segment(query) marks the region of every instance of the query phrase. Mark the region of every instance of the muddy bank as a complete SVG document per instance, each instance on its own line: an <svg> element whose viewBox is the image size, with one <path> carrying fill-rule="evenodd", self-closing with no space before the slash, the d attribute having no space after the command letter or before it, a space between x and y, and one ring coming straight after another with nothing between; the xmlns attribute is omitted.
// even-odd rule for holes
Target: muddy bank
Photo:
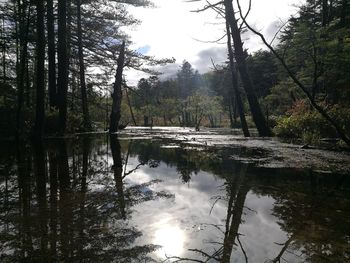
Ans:
<svg viewBox="0 0 350 263"><path fill-rule="evenodd" d="M198 150L203 150L209 148L215 152L219 158L225 158L253 164L259 167L278 168L288 168L311 169L318 172L327 173L333 173L350 174L350 153L343 151L333 151L313 148L309 149L302 149L300 145L286 143L282 142L277 138L261 138L257 137L245 138L240 135L240 131L227 129L204 129L198 132L191 128L163 127L154 127L153 129L141 127L130 127L120 132L122 138L145 139L164 139L168 142L163 147L192 147Z"/></svg>

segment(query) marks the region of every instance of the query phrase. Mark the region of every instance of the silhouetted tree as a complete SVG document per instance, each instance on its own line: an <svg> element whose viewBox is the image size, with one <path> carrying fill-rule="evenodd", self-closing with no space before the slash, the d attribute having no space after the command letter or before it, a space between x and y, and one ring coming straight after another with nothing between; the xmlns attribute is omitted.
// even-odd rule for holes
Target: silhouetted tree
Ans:
<svg viewBox="0 0 350 263"><path fill-rule="evenodd" d="M113 87L112 99L113 99L112 107L110 117L110 122L109 131L110 133L117 132L118 130L119 121L121 116L121 112L122 92L123 70L124 66L125 54L125 41L123 41L120 47L120 51L119 56L117 62L117 69L115 77L115 81Z"/></svg>

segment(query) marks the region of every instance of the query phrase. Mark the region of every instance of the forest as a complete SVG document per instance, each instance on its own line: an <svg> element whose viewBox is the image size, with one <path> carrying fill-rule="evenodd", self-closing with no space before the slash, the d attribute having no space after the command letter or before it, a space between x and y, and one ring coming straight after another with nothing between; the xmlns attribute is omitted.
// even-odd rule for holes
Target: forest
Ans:
<svg viewBox="0 0 350 263"><path fill-rule="evenodd" d="M290 0L295 11L284 21L280 18L267 35L266 26L254 21L257 5L262 19L268 19L267 9L280 13L288 4L278 0L266 0L265 10L259 0L166 0L1 0L0 8L0 262L89 262L144 263L205 262L231 263L235 262L292 263L348 262L350 258L350 6L350 0ZM177 33L197 25L196 19L185 25L179 22L193 16L206 18L202 28L195 29L206 34L206 41L189 36L199 57L205 45L217 45L213 50L218 53L224 50L224 61L218 61L211 57L196 61L190 56L179 61L174 55L186 40ZM149 28L139 39L137 28L148 23L152 15L172 37L173 44L153 51L152 41L170 37L156 28ZM223 36L217 40L208 25L213 23ZM206 20L208 11L215 17L215 23Z"/></svg>
<svg viewBox="0 0 350 263"><path fill-rule="evenodd" d="M69 134L86 131L108 130L113 126L174 126L193 127L199 130L199 126L241 128L244 135L250 136L249 128L257 128L259 135L301 139L305 142L317 144L323 138L340 138L344 145L349 145L350 115L348 104L350 95L348 70L350 61L349 27L349 5L347 1L308 1L299 7L298 14L290 18L281 28L274 46L266 42L267 48L251 53L244 49L241 35L253 28L234 13L231 17L229 12L233 11L232 3L221 3L212 6L206 5L199 12L213 9L226 21L227 63L216 65L214 61L210 72L200 74L188 61L183 61L176 74L164 79L159 70L155 70L154 66L175 62L171 59L158 59L127 48L132 39L122 30L140 22L128 13L128 6L147 6L152 4L147 1L126 1L109 1L106 5L101 1L39 1L35 4L30 1L7 1L1 4L1 47L2 51L1 84L1 136L29 136L42 137L54 134ZM131 68L149 73L149 77L142 78L135 87L128 86L123 72L123 68ZM110 117L112 112L119 112L120 117L112 121Z"/></svg>

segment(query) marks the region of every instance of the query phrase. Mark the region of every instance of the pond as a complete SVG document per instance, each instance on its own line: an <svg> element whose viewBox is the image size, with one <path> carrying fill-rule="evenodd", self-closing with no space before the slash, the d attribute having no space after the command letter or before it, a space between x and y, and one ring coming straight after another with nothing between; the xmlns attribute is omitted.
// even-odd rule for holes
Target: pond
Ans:
<svg viewBox="0 0 350 263"><path fill-rule="evenodd" d="M129 131L118 135L87 135L66 139L49 139L42 143L16 145L12 142L2 142L0 157L0 262L212 262L350 262L350 176L343 173L320 173L317 169L261 167L255 163L236 158L238 150L245 155L266 155L263 150L252 152L223 145L214 147L185 143L174 138L133 133Z"/></svg>

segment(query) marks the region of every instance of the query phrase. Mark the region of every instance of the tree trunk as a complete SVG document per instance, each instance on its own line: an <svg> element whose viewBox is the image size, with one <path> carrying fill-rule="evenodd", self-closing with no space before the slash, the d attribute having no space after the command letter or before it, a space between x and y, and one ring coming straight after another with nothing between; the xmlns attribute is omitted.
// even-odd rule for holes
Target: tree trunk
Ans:
<svg viewBox="0 0 350 263"><path fill-rule="evenodd" d="M113 89L112 100L113 100L111 113L110 116L110 123L109 132L111 133L116 132L118 131L118 127L121 115L122 90L122 77L124 64L125 56L125 41L122 42L120 53L117 62L117 70L115 78L115 81Z"/></svg>
<svg viewBox="0 0 350 263"><path fill-rule="evenodd" d="M62 135L65 133L67 121L67 102L68 80L68 65L67 40L67 0L59 0L58 3L58 81L57 85L58 91L58 98L59 120L59 131Z"/></svg>
<svg viewBox="0 0 350 263"><path fill-rule="evenodd" d="M44 7L44 0L36 0L37 18L37 29L36 52L36 57L37 55L36 62L36 116L34 132L36 137L40 138L43 136L44 126L45 111L45 107L44 102L45 104L45 33L44 18L45 14Z"/></svg>
<svg viewBox="0 0 350 263"><path fill-rule="evenodd" d="M16 1L18 2L18 12L17 14L19 22L19 50L17 44L17 50L16 48L17 56L17 101L16 124L16 137L19 137L21 135L23 119L22 121L22 111L24 99L24 81L25 69L27 57L28 41L28 37L30 21L30 5L28 6L28 10L26 14L26 5L21 6L20 1ZM22 20L26 17L26 22ZM18 45L18 41L16 39L17 43Z"/></svg>
<svg viewBox="0 0 350 263"><path fill-rule="evenodd" d="M243 86L245 90L254 122L256 126L260 136L270 136L273 134L267 125L266 121L261 109L257 98L254 92L253 85L248 72L245 59L246 59L246 55L243 49L243 44L241 39L240 30L238 27L233 8L232 0L224 0L226 21L227 21L230 27L234 46L235 53L234 53L240 74Z"/></svg>
<svg viewBox="0 0 350 263"><path fill-rule="evenodd" d="M328 0L322 0L322 27L325 27L328 23L329 19L328 21L329 15Z"/></svg>
<svg viewBox="0 0 350 263"><path fill-rule="evenodd" d="M233 111L233 107L235 106L233 106L231 101L233 100L231 97L230 102L230 104L228 106L229 113L230 127L233 128L234 128L235 124L234 126Z"/></svg>
<svg viewBox="0 0 350 263"><path fill-rule="evenodd" d="M56 107L57 105L57 98L56 75L56 62L55 43L54 20L54 13L53 0L47 0L47 27L48 49L48 84L49 102L50 108Z"/></svg>
<svg viewBox="0 0 350 263"><path fill-rule="evenodd" d="M231 38L230 33L229 23L226 21L227 43L228 52L229 56L230 68L232 81L232 85L233 93L235 94L236 104L239 114L241 123L241 127L244 135L246 137L250 137L250 135L248 127L245 116L243 104L240 93L238 87L238 82L237 73L234 62L234 54L232 48ZM234 107L234 104L232 103L233 97L231 101L232 106L232 110L235 111L233 107Z"/></svg>
<svg viewBox="0 0 350 263"><path fill-rule="evenodd" d="M130 112L134 125L137 126L137 123L133 112L131 103L130 98L128 94L128 90L127 89L125 90L126 94L127 101L129 108Z"/></svg>
<svg viewBox="0 0 350 263"><path fill-rule="evenodd" d="M81 15L81 2L82 1L78 0L76 1L77 9L77 23L78 45L78 49L79 65L79 69L80 83L82 100L83 122L84 130L87 131L91 130L91 125L89 111L88 106L87 95L85 77L84 55L83 52L82 36Z"/></svg>
<svg viewBox="0 0 350 263"><path fill-rule="evenodd" d="M144 125L145 127L149 126L149 117L146 115L144 115Z"/></svg>
<svg viewBox="0 0 350 263"><path fill-rule="evenodd" d="M3 75L3 81L5 84L7 76L6 75L6 45L5 28L5 19L3 16L2 21L2 25L1 38L3 39L2 54L2 59Z"/></svg>

